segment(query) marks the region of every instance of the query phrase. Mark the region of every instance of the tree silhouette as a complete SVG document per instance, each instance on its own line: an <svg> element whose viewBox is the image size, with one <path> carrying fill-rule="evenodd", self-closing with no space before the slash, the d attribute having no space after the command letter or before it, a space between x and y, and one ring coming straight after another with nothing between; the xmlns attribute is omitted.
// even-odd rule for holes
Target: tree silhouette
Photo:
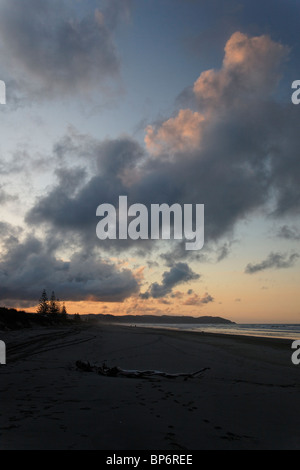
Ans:
<svg viewBox="0 0 300 470"><path fill-rule="evenodd" d="M52 315L57 315L59 312L59 305L57 300L56 299L54 291L53 290L51 296L50 300L49 309L49 313Z"/></svg>
<svg viewBox="0 0 300 470"><path fill-rule="evenodd" d="M67 318L67 312L64 302L61 306L61 304L60 300L56 298L55 293L53 290L49 301L47 294L45 289L44 289L40 298L38 307L37 308L37 313L44 315L51 315L53 320L56 316L56 319L66 320Z"/></svg>
<svg viewBox="0 0 300 470"><path fill-rule="evenodd" d="M49 312L49 306L47 294L45 289L44 289L41 296L37 310L37 313L44 315L48 314Z"/></svg>
<svg viewBox="0 0 300 470"><path fill-rule="evenodd" d="M60 312L61 316L65 319L67 318L67 311L64 303L63 305Z"/></svg>

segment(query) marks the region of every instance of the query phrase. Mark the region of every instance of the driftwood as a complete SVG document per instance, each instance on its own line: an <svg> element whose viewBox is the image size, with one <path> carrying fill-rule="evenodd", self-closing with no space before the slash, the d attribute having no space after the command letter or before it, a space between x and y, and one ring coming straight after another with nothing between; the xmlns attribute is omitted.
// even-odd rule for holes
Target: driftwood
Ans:
<svg viewBox="0 0 300 470"><path fill-rule="evenodd" d="M116 366L109 368L104 364L101 366L91 366L89 362L85 362L78 360L76 364L77 369L87 372L95 372L101 375L109 377L117 377L138 378L142 378L161 377L168 378L172 379L180 377L185 380L201 376L206 370L209 370L209 368L204 368L198 371L191 373L169 373L156 370L125 370L120 368Z"/></svg>

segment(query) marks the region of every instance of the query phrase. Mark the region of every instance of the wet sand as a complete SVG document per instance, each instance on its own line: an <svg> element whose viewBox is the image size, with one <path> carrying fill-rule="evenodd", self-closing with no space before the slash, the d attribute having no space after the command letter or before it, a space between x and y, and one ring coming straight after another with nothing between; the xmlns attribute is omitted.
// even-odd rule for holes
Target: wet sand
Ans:
<svg viewBox="0 0 300 470"><path fill-rule="evenodd" d="M7 344L7 365L0 365L0 450L182 450L245 450L300 449L300 367L291 363L291 340L254 338L149 329L138 327L102 325L98 327L81 327L39 328L0 333L0 338ZM76 367L77 360L100 366L105 362L109 367L118 366L123 369L143 370L148 369L172 373L190 373L209 367L201 376L187 379L155 376L142 378L106 377L93 372L84 372Z"/></svg>

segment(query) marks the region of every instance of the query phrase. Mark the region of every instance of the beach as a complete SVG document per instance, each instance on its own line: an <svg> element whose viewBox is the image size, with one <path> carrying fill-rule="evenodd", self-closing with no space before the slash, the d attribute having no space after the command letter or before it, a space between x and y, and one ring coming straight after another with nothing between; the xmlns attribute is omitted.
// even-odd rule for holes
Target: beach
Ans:
<svg viewBox="0 0 300 470"><path fill-rule="evenodd" d="M40 327L0 332L0 337L7 345L7 364L0 366L1 385L0 396L0 450L166 450L170 451L209 450L300 450L300 367L291 362L292 351L290 340L176 331L130 326L106 325L77 325L48 328ZM118 367L123 371L156 371L174 375L147 374L138 377L121 375L105 376L96 372L105 363L107 367ZM83 370L76 365L77 361L92 365L91 370ZM177 375L198 372L195 376Z"/></svg>

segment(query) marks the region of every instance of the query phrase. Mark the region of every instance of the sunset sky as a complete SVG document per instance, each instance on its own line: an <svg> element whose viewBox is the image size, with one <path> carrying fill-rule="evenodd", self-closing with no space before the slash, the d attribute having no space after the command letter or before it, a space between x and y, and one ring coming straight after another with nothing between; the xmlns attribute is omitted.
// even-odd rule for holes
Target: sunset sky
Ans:
<svg viewBox="0 0 300 470"><path fill-rule="evenodd" d="M300 42L299 29L300 5L297 0L152 0L0 0L0 79L6 83L6 105L0 105L1 132L0 153L1 254L0 263L0 305L34 311L44 288L50 297L52 291L65 303L69 313L216 315L241 323L300 323L300 204L300 107L292 103L292 82L300 79ZM127 195L130 204L205 204L205 245L200 251L185 251L183 242L172 240L99 240L96 235L96 208L103 203L118 205L119 195Z"/></svg>

